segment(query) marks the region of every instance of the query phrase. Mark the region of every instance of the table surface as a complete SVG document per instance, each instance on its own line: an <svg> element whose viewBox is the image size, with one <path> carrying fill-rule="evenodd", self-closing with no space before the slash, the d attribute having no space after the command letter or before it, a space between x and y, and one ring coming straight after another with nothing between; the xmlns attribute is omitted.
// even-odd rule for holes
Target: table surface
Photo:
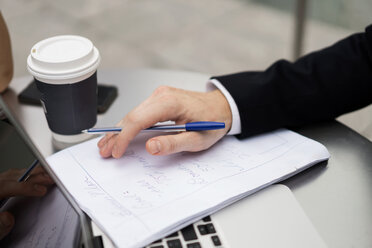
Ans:
<svg viewBox="0 0 372 248"><path fill-rule="evenodd" d="M283 182L290 188L312 222L329 247L371 247L372 241L372 143L368 140L349 128L335 121L296 129L295 131L320 142L327 147L331 155L329 161L316 165L305 171ZM205 91L205 84L209 77L208 75L197 73L178 71L143 69L114 69L98 71L98 82L102 84L113 85L118 87L119 96L105 114L98 115L97 126L111 126L119 121L127 113L151 94L158 86L167 85L197 91ZM45 157L57 151L53 147L51 134L41 107L21 104L17 101L17 96L26 86L31 81L31 77L24 77L13 80L11 87L3 96L5 101L16 115L37 147Z"/></svg>

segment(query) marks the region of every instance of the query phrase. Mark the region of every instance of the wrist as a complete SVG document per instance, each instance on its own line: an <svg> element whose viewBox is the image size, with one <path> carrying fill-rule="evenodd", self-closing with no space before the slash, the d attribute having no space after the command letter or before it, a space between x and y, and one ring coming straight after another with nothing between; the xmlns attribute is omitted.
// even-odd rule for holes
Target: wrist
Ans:
<svg viewBox="0 0 372 248"><path fill-rule="evenodd" d="M211 103L214 105L215 109L215 113L217 113L217 117L216 121L223 121L225 124L225 134L228 133L231 128L232 122L232 114L229 103L224 95L220 90L216 89L207 93L210 97L211 99Z"/></svg>

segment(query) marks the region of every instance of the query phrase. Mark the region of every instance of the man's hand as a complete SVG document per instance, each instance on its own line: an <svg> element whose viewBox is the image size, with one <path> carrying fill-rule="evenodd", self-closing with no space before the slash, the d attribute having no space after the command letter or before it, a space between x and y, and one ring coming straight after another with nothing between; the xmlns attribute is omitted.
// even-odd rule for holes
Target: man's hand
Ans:
<svg viewBox="0 0 372 248"><path fill-rule="evenodd" d="M25 173L26 169L11 169L7 171L0 174L0 199L3 199L14 196L43 196L47 191L47 186L54 184L53 180L51 178L44 170L41 166L37 166L30 174L27 180L23 182L18 182L18 179Z"/></svg>
<svg viewBox="0 0 372 248"><path fill-rule="evenodd" d="M42 167L38 166L32 172L26 181L22 182L18 182L18 179L25 173L26 169L19 170L17 169L12 169L2 173L0 173L0 200L2 200L12 196L42 196L46 194L47 190L47 186L54 184L53 180L49 176ZM15 223L14 217L11 213L7 212L0 212L0 240L4 238L12 229Z"/></svg>
<svg viewBox="0 0 372 248"><path fill-rule="evenodd" d="M216 121L225 123L225 129L209 131L195 132L184 132L172 135L166 135L154 137L150 139L146 142L146 148L149 153L153 155L166 155L183 151L187 151L194 152L204 150L210 147L225 135L231 127L232 117L231 111L228 102L221 92L217 90L205 93L188 91L180 89L163 86L155 90L151 96L134 109L117 124L123 129L119 134L108 133L97 143L102 157L109 157L120 158L125 152L129 144L140 131L160 122L172 120L179 124L198 121Z"/></svg>

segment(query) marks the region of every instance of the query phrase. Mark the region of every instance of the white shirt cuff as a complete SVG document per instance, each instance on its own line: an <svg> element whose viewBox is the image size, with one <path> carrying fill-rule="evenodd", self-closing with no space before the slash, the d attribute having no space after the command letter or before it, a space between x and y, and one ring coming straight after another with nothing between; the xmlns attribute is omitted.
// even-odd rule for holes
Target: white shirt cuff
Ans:
<svg viewBox="0 0 372 248"><path fill-rule="evenodd" d="M236 104L234 100L230 94L226 89L219 81L215 79L212 79L207 82L207 91L211 91L217 88L218 89L220 90L227 100L229 104L231 112L232 112L232 123L231 128L227 134L228 135L233 135L240 134L241 132L241 126L240 115Z"/></svg>

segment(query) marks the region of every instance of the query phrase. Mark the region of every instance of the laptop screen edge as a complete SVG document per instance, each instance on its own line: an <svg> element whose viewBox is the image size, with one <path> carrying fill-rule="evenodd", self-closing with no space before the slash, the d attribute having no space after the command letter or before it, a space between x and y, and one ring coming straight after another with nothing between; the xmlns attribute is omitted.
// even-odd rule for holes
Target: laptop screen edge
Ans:
<svg viewBox="0 0 372 248"><path fill-rule="evenodd" d="M81 225L81 234L82 242L84 243L84 247L94 247L93 237L94 237L89 217L83 212L73 198L69 193L62 183L52 170L42 154L38 150L20 123L17 119L11 112L5 103L1 95L0 96L0 108L4 112L6 116L14 126L25 142L34 154L44 168L47 172L52 178L66 199L68 201L79 216L80 221Z"/></svg>

